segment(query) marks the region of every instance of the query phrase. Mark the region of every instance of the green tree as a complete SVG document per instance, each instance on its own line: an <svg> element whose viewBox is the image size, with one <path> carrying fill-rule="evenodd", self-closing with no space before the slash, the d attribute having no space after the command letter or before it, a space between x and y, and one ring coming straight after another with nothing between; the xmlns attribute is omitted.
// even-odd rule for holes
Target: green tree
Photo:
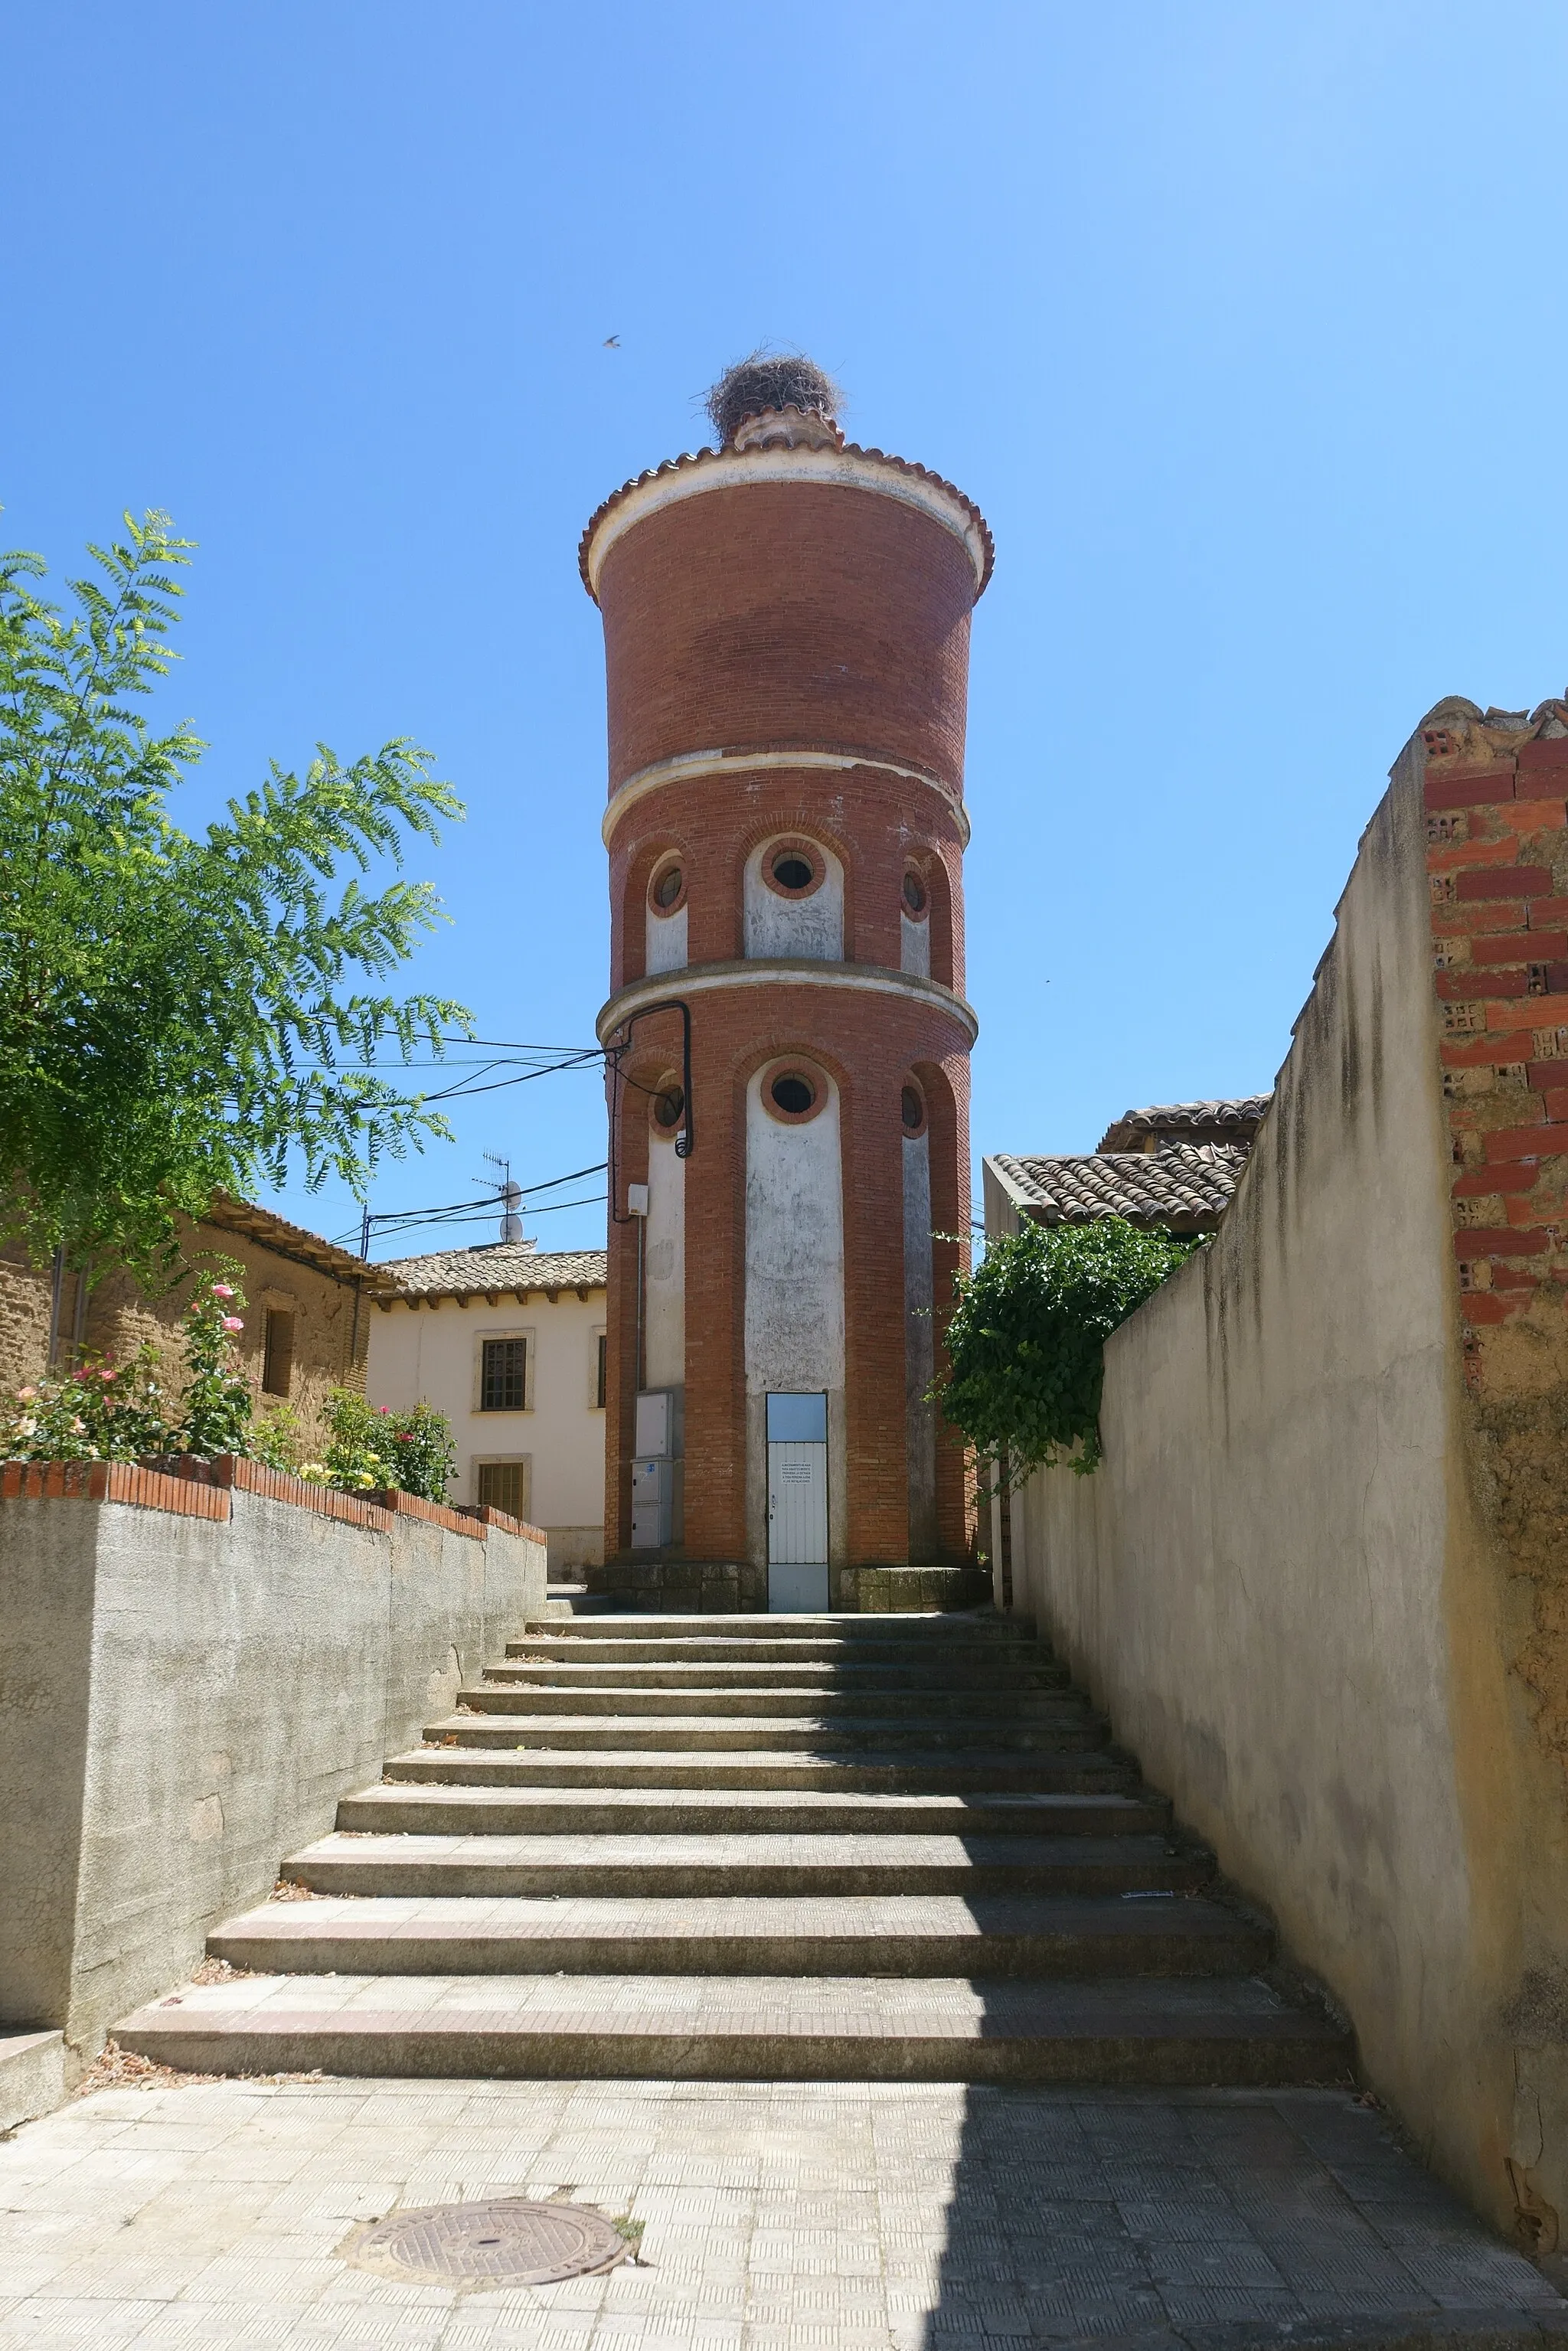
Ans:
<svg viewBox="0 0 1568 2351"><path fill-rule="evenodd" d="M167 642L191 546L153 512L108 548L90 548L97 572L72 582L69 617L33 590L46 567L27 552L0 557L0 1235L20 1237L37 1258L61 1248L73 1264L112 1256L142 1274L171 1259L177 1217L203 1215L214 1188L243 1194L261 1180L280 1183L296 1154L310 1188L333 1173L361 1194L378 1157L450 1132L438 1113L373 1069L378 1047L402 1055L469 1020L460 1005L423 994L399 1000L377 987L438 919L432 886L402 879L370 893L358 877L463 809L413 743L399 738L346 766L322 746L303 778L278 768L196 837L170 822L164 803L204 747L187 724L156 734L130 703L152 690L174 657Z"/></svg>
<svg viewBox="0 0 1568 2351"><path fill-rule="evenodd" d="M946 1334L949 1372L936 1392L947 1416L986 1458L1008 1460L1009 1484L1019 1485L1035 1469L1071 1451L1074 1471L1092 1472L1101 1458L1099 1423L1105 1340L1202 1242L1138 1228L1117 1217L1080 1225L1025 1225L1018 1234L991 1241L975 1274L957 1282L957 1301Z"/></svg>

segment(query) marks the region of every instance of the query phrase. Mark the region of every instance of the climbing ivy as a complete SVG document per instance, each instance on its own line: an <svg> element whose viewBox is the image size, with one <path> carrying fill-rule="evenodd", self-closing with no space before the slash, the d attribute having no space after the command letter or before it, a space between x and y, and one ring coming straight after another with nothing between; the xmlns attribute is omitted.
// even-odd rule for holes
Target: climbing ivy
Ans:
<svg viewBox="0 0 1568 2351"><path fill-rule="evenodd" d="M1137 1228L1118 1217L1083 1225L1025 1226L1019 1234L992 1241L974 1275L957 1279L957 1301L946 1333L949 1372L936 1392L946 1416L986 1458L1007 1460L1009 1488L1069 1451L1075 1472L1092 1472L1101 1458L1099 1423L1105 1340L1202 1242Z"/></svg>

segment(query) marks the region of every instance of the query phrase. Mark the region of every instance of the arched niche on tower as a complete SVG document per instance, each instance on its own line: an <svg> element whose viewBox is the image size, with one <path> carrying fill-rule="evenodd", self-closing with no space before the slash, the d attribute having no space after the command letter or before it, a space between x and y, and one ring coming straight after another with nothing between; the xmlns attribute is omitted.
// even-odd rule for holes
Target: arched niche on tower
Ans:
<svg viewBox="0 0 1568 2351"><path fill-rule="evenodd" d="M915 976L932 978L949 987L955 987L952 889L947 867L938 849L916 843L906 851L897 883L901 969Z"/></svg>
<svg viewBox="0 0 1568 2351"><path fill-rule="evenodd" d="M675 1141L685 1125L685 1107L679 1067L660 1068L645 1098L648 1126L648 1206L644 1249L643 1385L650 1389L674 1389L685 1384L685 1161L676 1153Z"/></svg>
<svg viewBox="0 0 1568 2351"><path fill-rule="evenodd" d="M772 957L833 962L844 959L846 894L844 862L836 850L813 831L788 826L752 844L742 870L742 952L747 959Z"/></svg>
<svg viewBox="0 0 1568 2351"><path fill-rule="evenodd" d="M844 1562L847 1539L846 1270L843 1186L846 1102L841 1069L816 1043L796 1049L776 1040L747 1058L737 1070L745 1123L744 1356L747 1426L747 1522L749 1554L765 1568L768 1560L767 1400L769 1394L821 1393L827 1399L829 1552L834 1565Z"/></svg>
<svg viewBox="0 0 1568 2351"><path fill-rule="evenodd" d="M906 1422L910 1465L911 1558L918 1546L930 1560L956 1561L965 1553L971 1470L966 1447L936 1406L924 1404L925 1392L946 1373L944 1333L952 1310L955 1274L969 1268L967 1070L961 1059L949 1061L914 1060L900 1077L900 1100L894 1111L904 1137L904 1255ZM905 1123L903 1090L918 1090L925 1130L917 1134Z"/></svg>
<svg viewBox="0 0 1568 2351"><path fill-rule="evenodd" d="M689 860L684 844L667 837L641 843L627 862L621 903L622 967L619 984L624 985L658 972L684 970L688 961Z"/></svg>

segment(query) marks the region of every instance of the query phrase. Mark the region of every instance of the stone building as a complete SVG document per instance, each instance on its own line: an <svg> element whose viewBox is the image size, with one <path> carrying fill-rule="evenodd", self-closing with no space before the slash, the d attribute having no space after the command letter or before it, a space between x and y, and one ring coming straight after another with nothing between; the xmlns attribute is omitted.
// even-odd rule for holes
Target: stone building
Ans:
<svg viewBox="0 0 1568 2351"><path fill-rule="evenodd" d="M790 403L737 418L719 447L661 465L607 498L582 536L581 576L603 614L608 684L611 991L597 1027L612 1053L605 1503L607 1552L659 1565L645 1586L709 1604L818 1606L848 1601L863 1565L962 1562L971 1543L972 1502L963 1452L928 1405L938 1301L967 1246L967 1066L977 1023L964 998L963 777L969 616L992 569L991 534L970 499L921 465L848 444L822 402Z"/></svg>
<svg viewBox="0 0 1568 2351"><path fill-rule="evenodd" d="M182 1232L180 1247L188 1265L212 1267L219 1258L238 1263L246 1302L237 1350L260 1405L287 1402L309 1439L317 1437L329 1389L363 1384L370 1301L392 1286L382 1270L254 1204L219 1196L204 1221ZM89 1285L73 1271L35 1268L14 1248L0 1253L0 1383L15 1386L68 1364L82 1354L122 1361L147 1341L174 1359L176 1327L192 1293L188 1279L152 1293L122 1269L110 1270Z"/></svg>
<svg viewBox="0 0 1568 2351"><path fill-rule="evenodd" d="M605 1252L538 1252L531 1242L502 1241L398 1260L377 1267L387 1284L371 1318L366 1390L371 1403L400 1410L426 1400L448 1416L457 1446L457 1465L451 1501L494 1505L546 1533L551 1576L569 1575L601 1562L606 1363Z"/></svg>

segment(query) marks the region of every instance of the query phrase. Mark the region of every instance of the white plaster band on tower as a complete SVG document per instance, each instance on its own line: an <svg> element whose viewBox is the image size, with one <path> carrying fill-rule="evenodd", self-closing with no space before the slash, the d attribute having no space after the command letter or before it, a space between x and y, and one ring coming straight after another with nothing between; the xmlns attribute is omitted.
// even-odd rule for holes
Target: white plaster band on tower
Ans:
<svg viewBox="0 0 1568 2351"><path fill-rule="evenodd" d="M888 497L926 513L965 546L975 572L977 597L987 581L989 555L985 531L975 512L958 493L937 480L863 451L775 447L738 454L706 452L632 485L612 502L593 529L584 554L584 578L597 601L602 566L612 547L636 524L654 513L707 491L783 482L861 490Z"/></svg>
<svg viewBox="0 0 1568 2351"><path fill-rule="evenodd" d="M929 774L863 754L782 748L742 751L709 750L678 755L634 772L613 791L601 821L601 835L607 847L623 814L651 793L667 786L702 778L731 778L747 771L785 769L851 771L863 768L936 792L959 830L961 847L968 844L971 827L962 800L947 787Z"/></svg>
<svg viewBox="0 0 1568 2351"><path fill-rule="evenodd" d="M977 1016L964 999L938 982L874 966L769 958L700 966L682 972L677 984L682 998L748 987L805 986L844 992L891 996L948 1014L964 1030L971 1047L978 1034ZM608 1000L596 1019L596 1034L601 1046L637 1010L671 994L671 980L666 973L631 985Z"/></svg>

